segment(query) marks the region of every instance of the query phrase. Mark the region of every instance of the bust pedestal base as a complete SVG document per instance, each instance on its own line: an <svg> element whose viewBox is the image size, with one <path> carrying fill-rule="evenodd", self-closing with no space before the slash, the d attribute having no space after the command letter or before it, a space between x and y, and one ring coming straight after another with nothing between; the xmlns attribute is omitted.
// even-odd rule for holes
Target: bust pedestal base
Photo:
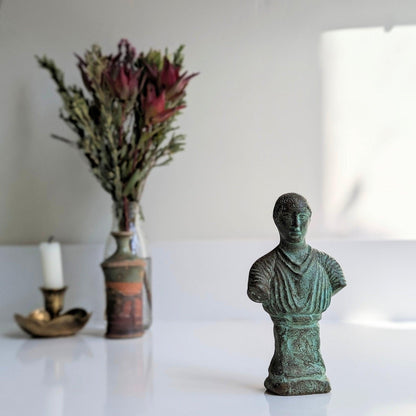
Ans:
<svg viewBox="0 0 416 416"><path fill-rule="evenodd" d="M318 322L321 317L321 314L299 315L282 314L284 315L272 317L274 324L275 352L269 367L269 375L265 382L265 386L268 391L280 395L300 395L326 393L331 390L330 385L325 373L325 366L319 350L320 345L319 328Z"/></svg>
<svg viewBox="0 0 416 416"><path fill-rule="evenodd" d="M331 392L331 388L329 382L326 378L321 380L310 379L298 380L293 380L285 382L274 382L272 377L268 377L265 381L264 385L268 392L273 394L285 396L298 395L318 394Z"/></svg>

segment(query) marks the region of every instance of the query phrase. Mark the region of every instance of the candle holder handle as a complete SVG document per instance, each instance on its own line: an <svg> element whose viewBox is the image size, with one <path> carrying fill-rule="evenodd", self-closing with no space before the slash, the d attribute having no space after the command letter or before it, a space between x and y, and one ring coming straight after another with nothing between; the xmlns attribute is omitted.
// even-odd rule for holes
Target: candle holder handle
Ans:
<svg viewBox="0 0 416 416"><path fill-rule="evenodd" d="M51 319L55 318L59 315L63 308L64 302L64 296L67 289L67 285L62 288L58 289L51 289L43 287L40 288L43 294L44 298L44 303L45 309L50 315Z"/></svg>

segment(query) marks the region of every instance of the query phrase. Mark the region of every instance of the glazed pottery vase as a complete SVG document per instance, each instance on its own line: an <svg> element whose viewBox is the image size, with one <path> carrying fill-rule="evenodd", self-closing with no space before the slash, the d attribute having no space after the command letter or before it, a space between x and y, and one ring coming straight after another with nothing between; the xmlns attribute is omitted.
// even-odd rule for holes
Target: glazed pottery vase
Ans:
<svg viewBox="0 0 416 416"><path fill-rule="evenodd" d="M139 203L130 201L120 204L114 203L112 209L112 223L111 232L108 237L106 242L104 254L104 259L107 259L115 253L117 246L116 238L111 233L123 231L127 231L132 233L129 243L129 247L132 254L138 257L141 261L143 272L143 283L141 299L142 305L142 322L144 330L148 329L151 325L152 321L152 278L151 259L149 253L147 239L144 230L144 222L140 210Z"/></svg>
<svg viewBox="0 0 416 416"><path fill-rule="evenodd" d="M115 253L104 261L101 265L105 276L107 329L106 336L109 338L128 338L137 337L142 336L146 328L144 317L143 302L145 296L144 292L146 269L146 260L133 253L131 249L131 241L134 233L127 231L117 231L112 233L117 245Z"/></svg>

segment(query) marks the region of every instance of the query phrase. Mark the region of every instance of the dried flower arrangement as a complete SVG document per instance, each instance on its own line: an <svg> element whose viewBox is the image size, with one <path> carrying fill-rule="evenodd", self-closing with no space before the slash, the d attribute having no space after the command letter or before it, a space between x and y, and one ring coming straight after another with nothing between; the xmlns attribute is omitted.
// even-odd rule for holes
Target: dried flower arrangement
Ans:
<svg viewBox="0 0 416 416"><path fill-rule="evenodd" d="M101 48L94 44L82 57L77 55L78 65L82 78L84 88L75 85L67 86L64 81L64 74L53 61L45 56L36 58L40 66L48 71L56 85L63 104L59 116L78 136L78 140L71 140L55 135L51 136L81 150L88 162L92 172L106 191L110 193L120 214L120 224L128 228L128 202L140 202L148 174L154 167L169 164L174 153L183 150L185 135L177 133L177 128L174 123L178 114L185 106L185 90L190 80L198 74L183 72L183 46L179 47L170 58L167 49L164 53L154 50L138 54L125 38L118 43L118 52L114 55L103 55Z"/></svg>

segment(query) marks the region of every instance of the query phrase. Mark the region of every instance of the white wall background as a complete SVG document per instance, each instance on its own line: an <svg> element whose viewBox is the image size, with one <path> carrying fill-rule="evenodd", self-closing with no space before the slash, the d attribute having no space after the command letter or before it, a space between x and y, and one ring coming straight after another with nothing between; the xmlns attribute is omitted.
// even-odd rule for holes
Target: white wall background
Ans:
<svg viewBox="0 0 416 416"><path fill-rule="evenodd" d="M120 37L127 37L139 49L174 47L186 43L186 68L202 72L189 86L188 107L180 120L181 130L188 135L187 151L178 155L170 166L153 171L142 202L151 241L187 239L237 238L275 238L275 231L271 219L271 211L276 197L283 192L297 191L308 198L314 212L311 234L318 235L323 223L322 210L323 159L321 117L321 79L319 55L319 40L323 31L348 27L387 26L416 23L416 4L411 0L315 0L203 0L116 0L3 0L0 7L0 244L35 243L52 234L65 243L88 243L103 242L110 225L110 202L76 152L49 138L51 132L68 136L68 130L58 118L59 99L46 72L38 68L33 56L45 53L56 60L71 82L79 82L73 52L82 52L95 41L108 52L113 51Z"/></svg>

